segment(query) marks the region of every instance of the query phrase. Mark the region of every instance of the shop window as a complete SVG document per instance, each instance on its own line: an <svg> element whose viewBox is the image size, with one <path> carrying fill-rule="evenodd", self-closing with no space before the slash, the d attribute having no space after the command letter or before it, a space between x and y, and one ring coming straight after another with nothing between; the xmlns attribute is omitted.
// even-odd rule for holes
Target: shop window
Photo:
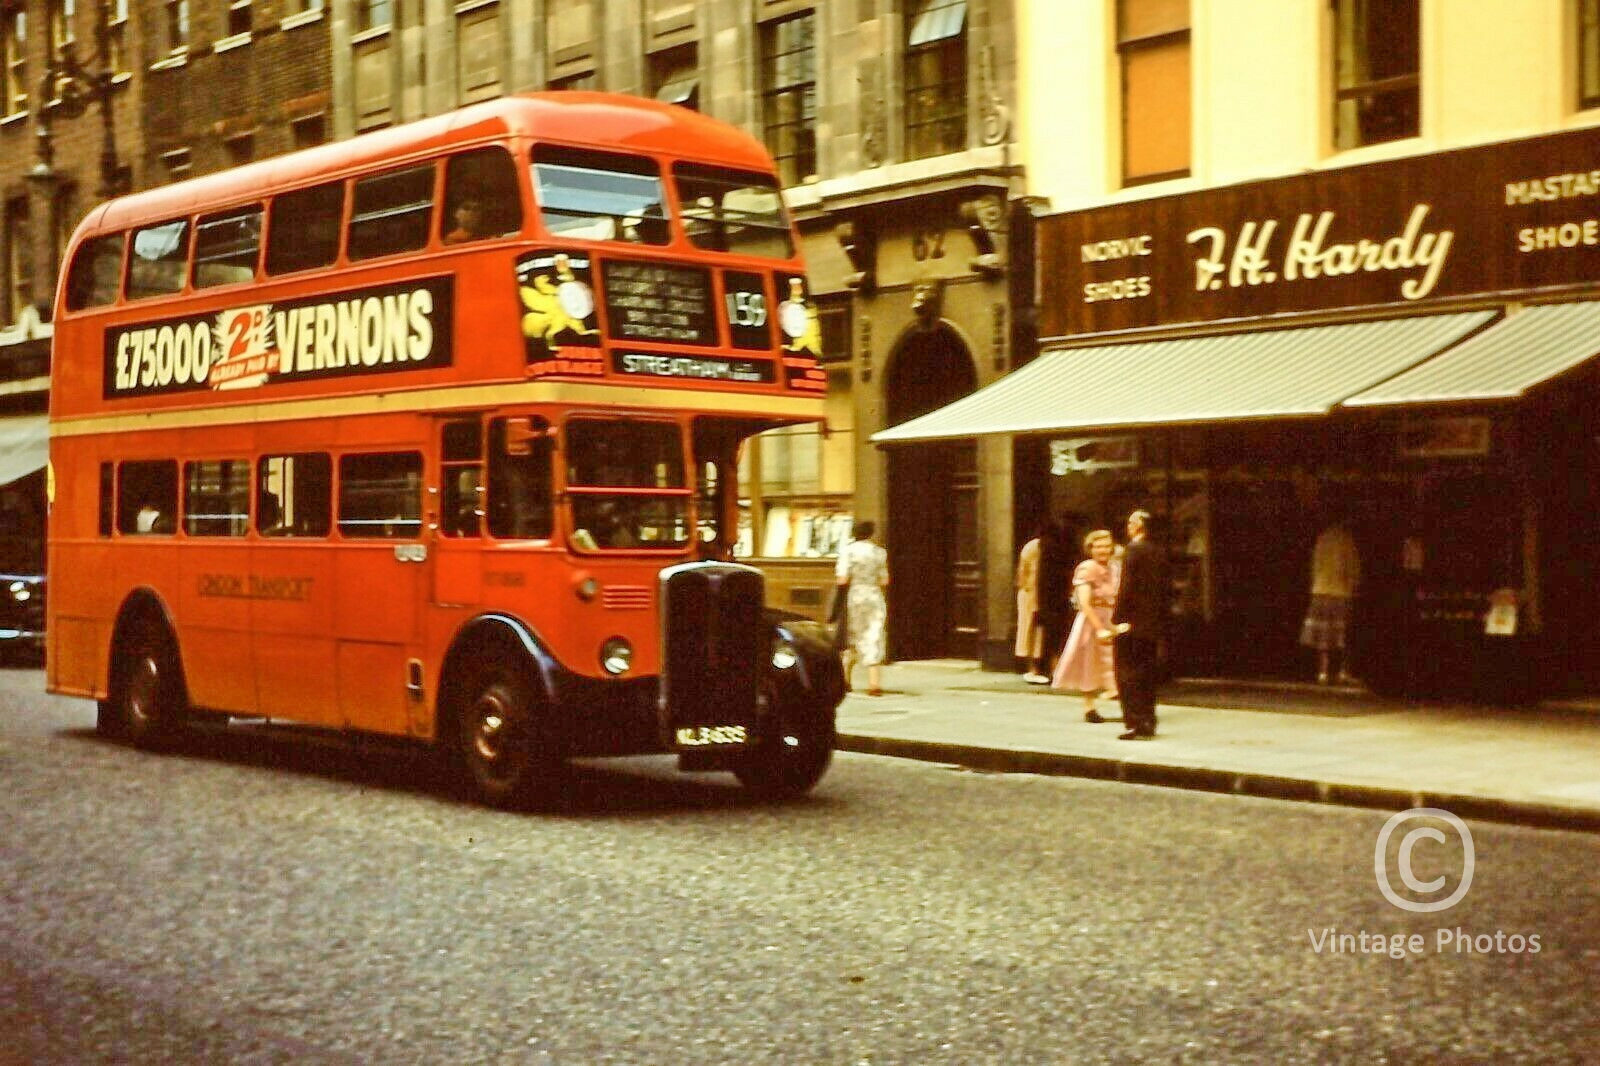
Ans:
<svg viewBox="0 0 1600 1066"><path fill-rule="evenodd" d="M0 72L4 79L3 112L8 115L26 111L28 98L27 71L27 15L25 10L14 8L0 14L0 64L4 64Z"/></svg>
<svg viewBox="0 0 1600 1066"><path fill-rule="evenodd" d="M262 211L258 204L244 208L202 217L196 225L194 261L194 287L201 288L254 280L259 255Z"/></svg>
<svg viewBox="0 0 1600 1066"><path fill-rule="evenodd" d="M1334 15L1334 146L1340 150L1418 136L1420 116L1420 21L1419 0L1332 0Z"/></svg>
<svg viewBox="0 0 1600 1066"><path fill-rule="evenodd" d="M967 67L966 0L922 0L907 20L907 34L904 57L906 156L913 159L963 151L967 146Z"/></svg>
<svg viewBox="0 0 1600 1066"><path fill-rule="evenodd" d="M445 197L445 212L441 222L443 243L454 244L514 234L522 227L522 206L515 161L506 149L494 147L452 156L446 164Z"/></svg>
<svg viewBox="0 0 1600 1066"><path fill-rule="evenodd" d="M456 41L458 83L461 103L491 99L501 95L503 91L500 64L500 9L498 3L474 7L458 15Z"/></svg>
<svg viewBox="0 0 1600 1066"><path fill-rule="evenodd" d="M361 179L355 183L348 253L350 259L357 260L391 255L423 248L429 239L434 205L434 167L430 164Z"/></svg>
<svg viewBox="0 0 1600 1066"><path fill-rule="evenodd" d="M177 293L183 289L187 275L189 223L184 219L133 231L128 267L127 297L133 299Z"/></svg>
<svg viewBox="0 0 1600 1066"><path fill-rule="evenodd" d="M1118 50L1121 78L1123 180L1128 185L1179 177L1189 174L1191 125L1190 13L1188 0L1120 0L1118 7Z"/></svg>
<svg viewBox="0 0 1600 1066"><path fill-rule="evenodd" d="M1581 109L1600 107L1600 0L1578 0L1578 35L1577 39L1578 59L1578 97L1577 106Z"/></svg>
<svg viewBox="0 0 1600 1066"><path fill-rule="evenodd" d="M344 195L343 183L331 183L281 195L274 200L270 208L266 271L271 276L331 265L338 256Z"/></svg>
<svg viewBox="0 0 1600 1066"><path fill-rule="evenodd" d="M117 300L122 267L124 234L114 234L93 239L81 244L74 256L69 270L67 289L67 309L74 310L109 305Z"/></svg>
<svg viewBox="0 0 1600 1066"><path fill-rule="evenodd" d="M649 56L650 94L656 100L694 110L699 108L700 80L696 47L692 43L654 53Z"/></svg>
<svg viewBox="0 0 1600 1066"><path fill-rule="evenodd" d="M341 536L351 538L415 539L421 535L422 457L416 452L345 455L339 461L339 493L338 524Z"/></svg>
<svg viewBox="0 0 1600 1066"><path fill-rule="evenodd" d="M256 529L263 536L304 537L326 537L330 529L331 479L331 458L322 452L265 456L258 461L256 480Z"/></svg>
<svg viewBox="0 0 1600 1066"><path fill-rule="evenodd" d="M177 462L169 460L156 461L133 461L121 463L117 480L117 531L126 535L155 535L170 534L175 532L178 496Z"/></svg>
<svg viewBox="0 0 1600 1066"><path fill-rule="evenodd" d="M250 462L242 460L206 460L186 463L184 467L184 531L191 536L224 537L243 537L248 530L251 483Z"/></svg>
<svg viewBox="0 0 1600 1066"><path fill-rule="evenodd" d="M807 12L796 16L766 23L761 28L761 88L763 100L763 124L766 143L778 166L783 185L794 185L817 173L816 118L816 70L815 13Z"/></svg>

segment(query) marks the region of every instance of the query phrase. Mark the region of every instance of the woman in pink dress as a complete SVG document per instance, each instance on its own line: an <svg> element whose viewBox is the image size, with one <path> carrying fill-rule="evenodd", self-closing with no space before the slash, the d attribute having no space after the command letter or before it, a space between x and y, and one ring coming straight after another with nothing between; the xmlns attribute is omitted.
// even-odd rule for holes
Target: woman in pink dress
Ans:
<svg viewBox="0 0 1600 1066"><path fill-rule="evenodd" d="M1102 529L1089 532L1082 542L1089 557L1079 564L1073 575L1073 595L1077 613L1051 682L1053 688L1082 693L1085 705L1085 721L1095 724L1106 720L1096 711L1096 697L1101 694L1112 700L1117 696L1112 653L1112 615L1117 589L1117 576L1111 566L1115 545L1111 532Z"/></svg>

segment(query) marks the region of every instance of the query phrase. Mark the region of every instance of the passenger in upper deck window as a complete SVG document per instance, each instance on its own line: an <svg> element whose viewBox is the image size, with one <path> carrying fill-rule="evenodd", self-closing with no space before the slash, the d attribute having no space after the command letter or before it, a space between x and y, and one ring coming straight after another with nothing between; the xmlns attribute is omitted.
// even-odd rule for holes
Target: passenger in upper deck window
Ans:
<svg viewBox="0 0 1600 1066"><path fill-rule="evenodd" d="M478 198L468 196L459 201L453 211L454 228L447 233L443 239L445 244L456 244L481 239L491 235L487 226L486 215L482 201Z"/></svg>

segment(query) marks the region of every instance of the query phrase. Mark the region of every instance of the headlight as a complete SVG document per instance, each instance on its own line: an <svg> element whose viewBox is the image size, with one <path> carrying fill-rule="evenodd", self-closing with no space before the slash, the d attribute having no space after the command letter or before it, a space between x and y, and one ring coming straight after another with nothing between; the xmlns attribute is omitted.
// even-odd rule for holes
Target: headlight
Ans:
<svg viewBox="0 0 1600 1066"><path fill-rule="evenodd" d="M617 677L625 674L631 669L632 649L628 641L621 637L612 637L605 641L600 650L600 664L607 673Z"/></svg>
<svg viewBox="0 0 1600 1066"><path fill-rule="evenodd" d="M788 639L781 638L774 643L772 654L772 665L779 670L787 670L793 668L799 661L799 653L792 643Z"/></svg>
<svg viewBox="0 0 1600 1066"><path fill-rule="evenodd" d="M25 602L31 599L32 593L30 586L26 582L20 581L13 581L9 587L9 591L13 599L18 602Z"/></svg>

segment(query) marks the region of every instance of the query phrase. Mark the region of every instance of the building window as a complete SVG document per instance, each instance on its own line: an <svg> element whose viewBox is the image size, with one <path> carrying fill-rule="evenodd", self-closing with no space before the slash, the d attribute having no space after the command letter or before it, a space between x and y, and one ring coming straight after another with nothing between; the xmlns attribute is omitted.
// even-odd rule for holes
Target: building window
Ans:
<svg viewBox="0 0 1600 1066"><path fill-rule="evenodd" d="M317 113L292 120L290 124L293 145L296 150L318 145L327 142L325 114Z"/></svg>
<svg viewBox="0 0 1600 1066"><path fill-rule="evenodd" d="M572 75L553 80L549 84L549 89L553 91L593 91L599 86L596 75L592 70L581 73Z"/></svg>
<svg viewBox="0 0 1600 1066"><path fill-rule="evenodd" d="M966 0L922 0L909 20L904 58L906 149L907 158L921 158L964 150L967 144L967 101Z"/></svg>
<svg viewBox="0 0 1600 1066"><path fill-rule="evenodd" d="M500 13L498 3L471 8L458 16L456 40L460 102L466 103L495 98L502 95L500 33Z"/></svg>
<svg viewBox="0 0 1600 1066"><path fill-rule="evenodd" d="M4 78L4 114L20 113L26 109L28 94L27 81L26 46L27 40L26 11L13 9L0 16L0 50L3 54L4 69L0 73Z"/></svg>
<svg viewBox="0 0 1600 1066"><path fill-rule="evenodd" d="M250 34L253 28L252 0L232 0L228 7L227 36L238 36Z"/></svg>
<svg viewBox="0 0 1600 1066"><path fill-rule="evenodd" d="M689 44L654 53L649 56L650 94L657 100L694 110L698 110L700 81L696 46Z"/></svg>
<svg viewBox="0 0 1600 1066"><path fill-rule="evenodd" d="M173 54L187 50L189 35L189 7L188 0L166 0L164 13L166 36L169 51Z"/></svg>
<svg viewBox="0 0 1600 1066"><path fill-rule="evenodd" d="M1334 105L1334 145L1341 150L1419 135L1420 0L1333 0L1336 86Z"/></svg>
<svg viewBox="0 0 1600 1066"><path fill-rule="evenodd" d="M393 79L390 43L386 36L360 42L356 46L354 59L357 114L357 129L364 131L388 126L391 122L391 104L393 93Z"/></svg>
<svg viewBox="0 0 1600 1066"><path fill-rule="evenodd" d="M763 97L763 123L767 146L777 162L783 185L793 185L817 173L816 144L816 66L815 15L809 12L794 17L765 24L761 31L761 82Z"/></svg>
<svg viewBox="0 0 1600 1066"><path fill-rule="evenodd" d="M391 28L393 21L393 0L357 0L357 32Z"/></svg>
<svg viewBox="0 0 1600 1066"><path fill-rule="evenodd" d="M5 297L4 317L6 322L14 324L31 297L32 280L30 239L31 235L28 200L22 196L7 201L5 207L6 244Z"/></svg>
<svg viewBox="0 0 1600 1066"><path fill-rule="evenodd" d="M191 151L187 148L181 148L162 153L160 157L168 175L169 180L181 180L189 176L192 169Z"/></svg>
<svg viewBox="0 0 1600 1066"><path fill-rule="evenodd" d="M1189 0L1120 0L1118 7L1118 48L1121 82L1123 183L1129 185L1183 176L1190 172L1191 97Z"/></svg>
<svg viewBox="0 0 1600 1066"><path fill-rule="evenodd" d="M56 54L62 46L75 41L74 26L76 15L76 0L52 0L49 6L49 44L51 55Z"/></svg>
<svg viewBox="0 0 1600 1066"><path fill-rule="evenodd" d="M105 11L107 34L106 40L107 50L107 66L114 75L128 72L129 68L127 57L127 29L129 18L129 0L113 0L107 7Z"/></svg>
<svg viewBox="0 0 1600 1066"><path fill-rule="evenodd" d="M255 157L255 138L253 133L244 133L227 138L223 144L230 166L238 166L253 161Z"/></svg>
<svg viewBox="0 0 1600 1066"><path fill-rule="evenodd" d="M1578 96L1578 106L1582 109L1600 107L1600 0L1578 0L1578 71L1579 75Z"/></svg>

